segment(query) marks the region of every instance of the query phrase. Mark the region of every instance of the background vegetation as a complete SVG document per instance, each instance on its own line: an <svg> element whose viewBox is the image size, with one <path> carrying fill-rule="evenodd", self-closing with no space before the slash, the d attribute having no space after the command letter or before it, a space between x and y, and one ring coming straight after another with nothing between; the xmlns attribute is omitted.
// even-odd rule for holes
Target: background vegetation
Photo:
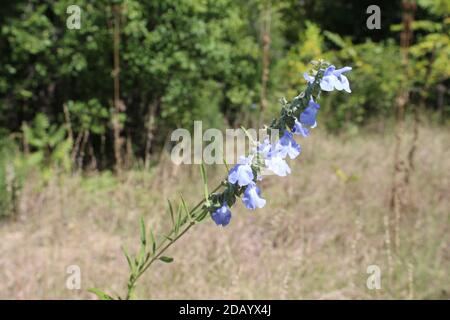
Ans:
<svg viewBox="0 0 450 320"><path fill-rule="evenodd" d="M123 239L131 241L140 215L162 229L165 197L178 190L195 202L198 192L177 187L195 184L199 177L188 168L181 169L168 163L169 135L176 127L192 128L194 120L203 120L203 128L256 127L279 112L279 97L293 98L305 84L302 73L309 69L309 61L320 57L332 61L336 66L351 65L351 95L330 94L321 98L320 134L311 141L317 148L305 147L297 177L291 177L282 196L277 185L267 191L281 200L255 215L248 213L225 233L218 236L216 226L204 226L199 241L193 235L176 254L181 258L166 271L156 271L161 277L148 277L150 285L141 289L142 296L160 298L261 298L394 297L447 298L450 290L448 240L450 179L449 168L450 0L418 0L411 28L413 35L406 64L402 62L401 34L404 30L402 1L248 0L122 0L75 1L19 0L2 4L0 12L0 220L0 297L89 297L85 292L72 292L64 286L65 266L79 263L85 275L83 289L94 285L120 291L124 277L117 265L127 270L119 250ZM414 139L409 120L419 109L421 132L417 157L417 170L413 172L400 234L403 240L394 249L390 223L389 212L389 191L393 167L395 108L402 91L408 93L405 140ZM375 294L365 287L365 267L374 263L389 271L389 287ZM381 6L381 30L368 30L366 8L372 4ZM81 29L66 28L67 7L73 3L81 7ZM209 167L210 175L218 180L225 171ZM200 291L188 290L193 282L201 282ZM39 272L27 269L33 264Z"/></svg>

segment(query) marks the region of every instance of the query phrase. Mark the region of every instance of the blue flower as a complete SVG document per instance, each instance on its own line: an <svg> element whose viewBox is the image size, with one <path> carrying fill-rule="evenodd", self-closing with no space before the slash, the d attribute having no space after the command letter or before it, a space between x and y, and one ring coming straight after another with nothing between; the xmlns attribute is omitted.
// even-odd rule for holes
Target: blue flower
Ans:
<svg viewBox="0 0 450 320"><path fill-rule="evenodd" d="M270 142L269 138L266 137L262 143L259 143L258 147L257 148L257 152L264 156L265 157L270 152L272 147Z"/></svg>
<svg viewBox="0 0 450 320"><path fill-rule="evenodd" d="M294 126L292 130L293 133L297 135L301 135L304 137L306 137L310 135L310 130L302 125L298 120L296 120Z"/></svg>
<svg viewBox="0 0 450 320"><path fill-rule="evenodd" d="M224 226L228 225L231 219L231 212L226 204L224 204L219 208L211 214L212 219L213 219L216 224L216 225L226 227Z"/></svg>
<svg viewBox="0 0 450 320"><path fill-rule="evenodd" d="M286 161L279 156L274 156L267 159L265 159L265 162L266 168L270 170L276 174L276 175L284 177L291 173L291 171Z"/></svg>
<svg viewBox="0 0 450 320"><path fill-rule="evenodd" d="M353 69L350 67L346 67L336 70L335 66L331 65L325 70L324 75L321 81L320 86L322 90L327 91L332 91L335 89L340 91L344 90L349 93L351 93L348 78L342 74L349 71ZM310 83L314 82L315 78L311 76L306 72L303 77Z"/></svg>
<svg viewBox="0 0 450 320"><path fill-rule="evenodd" d="M344 90L349 93L351 93L349 82L346 76L342 74L351 70L351 67L346 67L336 70L334 66L329 66L324 74L324 76L320 84L322 90L327 91L332 91L335 89L339 91Z"/></svg>
<svg viewBox="0 0 450 320"><path fill-rule="evenodd" d="M254 175L252 169L250 165L251 161L247 158L241 158L240 163L234 166L230 171L228 177L228 181L233 184L237 183L240 186L245 186L252 182L254 178Z"/></svg>
<svg viewBox="0 0 450 320"><path fill-rule="evenodd" d="M291 159L293 159L296 157L300 154L301 150L300 146L298 145L293 137L292 133L287 130L285 130L284 134L277 143L271 155L274 156L280 156L281 158L285 158L288 154Z"/></svg>
<svg viewBox="0 0 450 320"><path fill-rule="evenodd" d="M300 123L311 127L315 127L316 125L316 121L317 113L320 107L321 106L317 103L311 98L311 99L308 105L305 109L300 115Z"/></svg>
<svg viewBox="0 0 450 320"><path fill-rule="evenodd" d="M306 72L305 71L304 75L303 75L305 80L310 83L313 83L315 79L316 78L311 76Z"/></svg>
<svg viewBox="0 0 450 320"><path fill-rule="evenodd" d="M300 147L295 141L289 131L285 130L283 137L277 142L275 146L271 146L269 139L265 139L264 142L259 145L258 150L264 158L265 167L273 172L279 176L287 176L291 171L287 163L284 159L288 154L292 158L296 157L300 152Z"/></svg>
<svg viewBox="0 0 450 320"><path fill-rule="evenodd" d="M261 194L260 190L256 185L255 183L250 183L252 184L249 184L244 192L244 197L243 195L242 200L245 205L248 209L253 210L257 208L261 208L265 206L266 202L266 200L262 198L261 199Z"/></svg>

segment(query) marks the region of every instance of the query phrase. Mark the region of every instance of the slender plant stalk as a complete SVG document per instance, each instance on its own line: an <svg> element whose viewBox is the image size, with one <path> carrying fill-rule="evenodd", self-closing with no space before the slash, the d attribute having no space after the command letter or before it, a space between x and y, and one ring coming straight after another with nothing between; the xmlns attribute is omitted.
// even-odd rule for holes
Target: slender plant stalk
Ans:
<svg viewBox="0 0 450 320"><path fill-rule="evenodd" d="M143 262L138 262L138 270L134 273L130 261L131 259L127 256L130 265L131 271L127 286L128 290L125 299L132 299L134 290L138 279L144 274L155 261L162 259L162 254L191 229L196 223L197 219L203 220L208 213L208 207L203 204L209 205L212 198L220 188L229 186L226 181L221 182L210 194L207 190L206 174L202 165L202 175L205 185L205 197L190 210L185 207L184 199L182 197L182 203L185 209L186 214L183 218L179 218L173 225L171 230L157 246L153 241L153 253L147 253ZM287 109L283 109L279 118L274 120L267 130L284 130L289 120L292 120L293 114L301 112L299 108L304 101L309 101L311 97L319 95L319 91L315 91L315 88L319 87L319 82L323 75L322 62L318 64L319 72L316 77L313 85L309 86L303 94L295 98L290 104L283 103ZM145 252L146 246L145 235L145 227L142 223L141 239L142 245L141 252ZM242 192L242 190L234 190L234 195L239 196ZM179 230L187 223L190 223L180 233ZM175 238L170 238L175 234ZM199 212L196 211L201 208Z"/></svg>
<svg viewBox="0 0 450 320"><path fill-rule="evenodd" d="M195 225L195 222L190 222L188 226L176 237L157 252L143 268L135 276L131 275L129 280L128 287L128 291L126 296L126 300L129 300L132 296L133 291L135 287L137 281L154 262L160 258L165 251L169 248L188 231L191 227Z"/></svg>
<svg viewBox="0 0 450 320"><path fill-rule="evenodd" d="M227 180L222 181L213 191L209 192L205 168L202 164L201 169L201 173L204 186L204 198L195 205L192 209L188 209L183 197L177 211L176 218L171 202L169 204L172 226L168 234L164 235L162 240L157 243L151 230L148 235L143 217L140 222L141 243L140 250L136 255L130 256L124 248L124 253L130 268L130 274L127 285L127 293L123 299L134 299L134 292L138 279L158 260L169 264L173 259L163 255L169 248L189 231L196 224L204 220L210 214L216 213L221 208L227 206L231 206L241 197L244 192L245 188L236 184L232 183ZM321 89L320 82L324 76L325 70L330 64L321 60L313 63L315 66L315 76L313 81L308 82L307 88L290 102L285 99L281 99L282 108L279 117L273 120L271 124L265 128L270 135L273 132L284 132L289 128L292 132L296 119L300 118L300 113L308 106L310 102L319 97ZM109 300L115 299L97 288L89 289L102 299ZM254 165L251 169L255 172L254 176L257 177L262 167L258 154ZM243 128L250 139L252 143L256 143L245 129ZM219 189L224 189L219 192Z"/></svg>
<svg viewBox="0 0 450 320"><path fill-rule="evenodd" d="M408 162L407 171L404 179L407 186L409 186L410 182L410 175L415 169L415 155L418 145L419 134L420 118L420 110L424 110L427 96L427 94L430 90L431 83L430 79L432 71L433 65L436 59L436 53L437 49L436 44L433 49L429 64L427 66L426 73L424 79L425 79L424 84L425 83L420 92L420 99L418 105L414 105L413 113L414 117L413 132L413 136L408 154Z"/></svg>
<svg viewBox="0 0 450 320"><path fill-rule="evenodd" d="M176 226L173 226L171 230L167 236L158 244L155 250L155 253L151 256L148 255L145 262L140 269L137 274L131 274L128 281L126 300L131 299L137 281L155 261L157 261L167 249L168 249L178 240L184 235L196 224L195 220L191 220L188 225L175 238L171 239L171 236L176 233ZM189 215L184 217L181 221L179 227L183 227L188 221L189 216L195 219L194 213L206 202L206 198L198 202L190 211ZM221 182L211 193L217 192L223 185ZM206 209L204 209L199 212L199 215L205 212ZM165 242L170 241L167 243Z"/></svg>
<svg viewBox="0 0 450 320"><path fill-rule="evenodd" d="M270 52L271 34L270 30L271 26L271 4L269 0L263 9L262 16L262 37L261 35L263 47L262 51L262 66L261 85L260 104L260 108L258 116L258 125L261 126L262 117L264 112L267 108L267 88L269 79L270 65Z"/></svg>
<svg viewBox="0 0 450 320"><path fill-rule="evenodd" d="M408 0L402 0L403 14L403 29L400 36L401 42L402 64L405 74L405 78L401 85L396 104L396 116L394 158L394 171L391 195L390 207L394 214L394 240L395 248L398 249L400 245L400 225L402 205L404 202L404 194L405 188L404 181L404 177L407 173L406 165L401 154L404 137L404 120L405 108L409 100L409 91L406 84L407 78L409 74L409 49L412 39L413 34L412 27L412 23L414 19L414 14L416 7L414 3Z"/></svg>
<svg viewBox="0 0 450 320"><path fill-rule="evenodd" d="M121 126L119 118L120 113L122 108L120 98L120 80L119 76L120 70L120 19L121 9L120 4L114 4L112 8L114 19L113 40L114 50L113 48L114 64L113 74L114 86L114 111L112 123L113 124L114 140L114 150L116 165L115 170L120 173L122 166L122 156L121 152L122 144L122 140L120 136L121 132Z"/></svg>

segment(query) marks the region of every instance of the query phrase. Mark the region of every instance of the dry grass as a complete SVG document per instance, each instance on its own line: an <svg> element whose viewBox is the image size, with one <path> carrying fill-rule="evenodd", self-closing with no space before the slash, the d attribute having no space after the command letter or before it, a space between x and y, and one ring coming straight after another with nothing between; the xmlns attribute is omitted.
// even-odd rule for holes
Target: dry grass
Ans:
<svg viewBox="0 0 450 320"><path fill-rule="evenodd" d="M233 209L233 218L229 227L220 230L209 220L197 226L168 253L176 259L171 265L155 264L138 285L139 298L160 299L196 298L209 299L302 299L433 298L450 299L450 132L445 129L422 129L417 157L417 172L412 176L411 200L401 219L400 247L387 246L391 236L392 221L388 208L389 192L392 179L392 137L366 133L352 138L326 136L316 131L312 137L302 142L303 152L299 160L292 162L293 175L284 179L270 177L263 182L263 194L269 201L264 209L251 213L240 204ZM22 195L21 214L15 221L3 221L0 227L0 298L41 299L63 298L68 299L93 298L85 289L95 286L112 293L123 294L127 275L127 265L121 253L121 244L133 248L138 241L138 217L143 214L147 222L157 231L166 228L165 199L181 192L192 203L202 195L197 172L183 167L171 176L168 164L150 172L129 172L121 180L106 174L88 177L64 176L42 187L37 179L28 181ZM82 290L66 289L66 268L70 265L80 265L82 274ZM367 266L376 264L381 268L381 290L370 290L366 288ZM209 173L216 182L225 172L221 170ZM342 174L354 177L346 181Z"/></svg>

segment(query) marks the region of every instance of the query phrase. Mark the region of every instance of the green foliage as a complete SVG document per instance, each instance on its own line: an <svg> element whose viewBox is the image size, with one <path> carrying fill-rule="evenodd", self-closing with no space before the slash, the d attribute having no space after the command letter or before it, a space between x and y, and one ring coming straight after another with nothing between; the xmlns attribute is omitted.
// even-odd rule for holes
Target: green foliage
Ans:
<svg viewBox="0 0 450 320"><path fill-rule="evenodd" d="M321 105L324 112L320 115L326 118L327 130L336 131L344 129L354 132L358 126L373 118L385 119L391 116L399 88L399 83L406 84L411 92L410 104L421 104L420 99L425 98L427 104L436 105L438 98L436 92L429 89L445 83L450 77L449 20L438 22L431 20L419 20L414 22L412 26L416 36L416 40L409 50L409 63L406 69L402 65L399 45L392 39L378 42L367 40L361 43L355 43L351 38L328 31L322 31L318 25L308 21L304 22L305 30L298 35L299 43L291 47L288 53L277 65L277 72L280 84L276 92L287 91L290 97L294 96L296 90L304 81L301 72L310 59L310 53L329 59L333 58L338 66L347 65L354 67L349 80L353 93L348 100L336 94L332 94L321 99ZM392 25L390 29L394 32L401 32L402 25Z"/></svg>
<svg viewBox="0 0 450 320"><path fill-rule="evenodd" d="M110 118L110 114L108 108L102 105L98 99L89 99L86 103L78 101L68 101L67 105L70 113L71 124L75 131L76 132L83 132L87 131L99 135L103 134L107 131L108 123ZM120 119L123 121L126 119Z"/></svg>
<svg viewBox="0 0 450 320"><path fill-rule="evenodd" d="M145 145L146 119L151 112L155 115L155 127L159 127L159 134L154 136L156 146L164 144L167 133L177 127L190 127L194 119L202 118L205 126L221 127L225 119L231 122L241 118L242 107L246 108L259 99L257 92L259 77L258 67L260 56L258 41L252 34L246 20L247 9L234 0L201 1L183 0L168 0L148 1L124 0L121 6L121 27L120 64L121 98L126 109L122 119L126 131L132 127L131 137L138 153ZM111 129L112 72L112 15L111 2L104 0L95 2L83 0L76 3L82 10L80 30L70 30L66 28L66 8L73 3L67 0L55 2L49 0L31 3L19 2L0 16L6 22L1 29L0 84L0 125L16 130L20 128L22 120L33 119L38 111L55 110L52 120L62 125L64 120L63 105L67 104L74 122L72 127L75 132L89 130L91 140L95 140L95 135L104 134L108 137ZM112 141L107 138L105 151L112 152ZM16 118L18 110L22 116Z"/></svg>
<svg viewBox="0 0 450 320"><path fill-rule="evenodd" d="M158 259L166 263L170 263L173 262L174 259L172 257L162 256Z"/></svg>
<svg viewBox="0 0 450 320"><path fill-rule="evenodd" d="M334 131L343 128L352 129L356 125L362 124L366 121L374 117L378 117L387 118L392 112L398 92L399 85L403 80L404 74L402 71L400 61L400 53L397 46L391 41L383 43L374 43L370 41L355 46L351 42L347 41L345 47L341 48L337 55L345 65L352 65L354 69L351 76L351 86L353 94L347 99L343 99L337 95L333 94L326 97L321 101L327 118L326 124L328 128Z"/></svg>
<svg viewBox="0 0 450 320"><path fill-rule="evenodd" d="M14 143L8 138L0 137L0 217L7 216L14 212L16 209L19 191L21 184L21 176L16 163L17 149Z"/></svg>
<svg viewBox="0 0 450 320"><path fill-rule="evenodd" d="M398 47L391 41L383 43L375 43L370 41L360 44L353 44L350 38L327 31L323 33L317 25L306 21L306 30L299 35L300 41L298 45L291 48L286 58L280 61L278 68L287 87L281 89L287 90L289 97L293 97L300 86L305 83L302 73L311 58L311 53L330 59L336 60L336 66L349 65L353 67L350 81L353 94L344 100L341 95L334 93L323 97L320 101L322 110L321 116L326 117L328 121L323 121L329 130L335 131L344 128L350 129L373 116L386 116L390 113L397 92L398 84L401 79L400 64L400 57ZM327 42L332 44L338 50L327 50Z"/></svg>
<svg viewBox="0 0 450 320"><path fill-rule="evenodd" d="M427 9L434 14L439 15L449 15L450 13L450 1L446 0L417 0L418 4L424 8Z"/></svg>
<svg viewBox="0 0 450 320"><path fill-rule="evenodd" d="M302 32L300 32L299 41L295 46L292 46L284 58L279 61L276 67L277 69L275 73L279 75L280 79L277 82L283 85L278 90L280 93L284 91L286 95L291 98L298 94L298 88L304 85L305 81L302 74L305 70L310 69L308 65L313 58L323 56L323 52L324 40L318 25L310 22L305 22L306 29ZM274 110L275 114L279 111Z"/></svg>
<svg viewBox="0 0 450 320"><path fill-rule="evenodd" d="M53 168L57 168L65 170L69 170L71 166L70 153L72 146L72 141L66 137L66 128L62 126L58 126L54 124L50 124L48 117L40 113L34 119L32 126L25 124L22 127L25 142L31 147L31 153L27 160L28 166L36 166L46 171L46 175L51 174Z"/></svg>
<svg viewBox="0 0 450 320"><path fill-rule="evenodd" d="M416 44L413 45L410 50L411 55L414 62L412 65L412 72L415 76L416 82L415 81L416 87L420 88L424 87L429 88L445 81L450 78L450 39L449 35L450 29L450 20L446 20L444 24L437 24L430 21L416 21L421 24L416 24L417 30L422 30L427 32L420 36Z"/></svg>
<svg viewBox="0 0 450 320"><path fill-rule="evenodd" d="M274 114L279 97L284 93L292 97L304 83L301 73L313 57L332 58L339 65L350 65L354 68L350 80L354 93L350 100L340 100L332 109L330 102L335 96L326 97L322 102L325 112L320 115L329 118L328 129L335 131L361 124L373 117L380 118L390 116L401 72L398 33L401 29L401 6L399 1L381 1L383 29L377 31L364 28L366 15L362 14L371 2L324 1L264 0L237 1L233 0L158 0L152 1L120 0L120 43L119 52L122 137L131 139L134 156L138 158L149 152L158 153L162 149L170 132L177 127L191 128L194 120L203 119L203 128L246 125L256 119L259 112L262 66L262 25L266 12L270 7L270 62L269 69L267 118ZM98 167L104 168L112 165L114 145L112 125L113 107L113 2L106 0L93 1L81 0L76 3L81 9L81 29L70 30L66 27L67 7L75 3L69 0L51 1L33 1L12 1L2 7L0 37L0 127L7 128L9 133L21 131L23 122L29 122L40 113L46 114L57 128L66 126L67 117L63 106L67 107L74 140L81 135L87 139L84 145L92 149L91 158L96 156ZM440 110L448 109L449 49L449 1L418 0L417 21L413 22L414 37L411 49L410 82L413 104L425 96L425 105ZM35 157L45 162L49 156L37 153ZM78 156L85 151L76 150ZM438 94L436 88L443 88Z"/></svg>
<svg viewBox="0 0 450 320"><path fill-rule="evenodd" d="M249 36L242 10L236 2L228 0L210 1L180 1L166 0L145 3L141 1L124 1L124 14L127 22L124 26L123 62L122 77L126 104L135 106L135 114L145 115L149 108L157 108L156 127L160 128L158 139L165 139L167 133L177 127L191 127L193 120L201 118L206 126L222 127L223 121L221 109L224 105L233 112L224 114L232 121L242 105L250 105L255 94L254 89L259 80L256 72L259 55L259 49L255 39ZM135 128L142 127L142 121L133 117L129 123Z"/></svg>
<svg viewBox="0 0 450 320"><path fill-rule="evenodd" d="M110 296L99 289L95 288L89 288L88 291L95 294L100 300L113 300L113 297Z"/></svg>

